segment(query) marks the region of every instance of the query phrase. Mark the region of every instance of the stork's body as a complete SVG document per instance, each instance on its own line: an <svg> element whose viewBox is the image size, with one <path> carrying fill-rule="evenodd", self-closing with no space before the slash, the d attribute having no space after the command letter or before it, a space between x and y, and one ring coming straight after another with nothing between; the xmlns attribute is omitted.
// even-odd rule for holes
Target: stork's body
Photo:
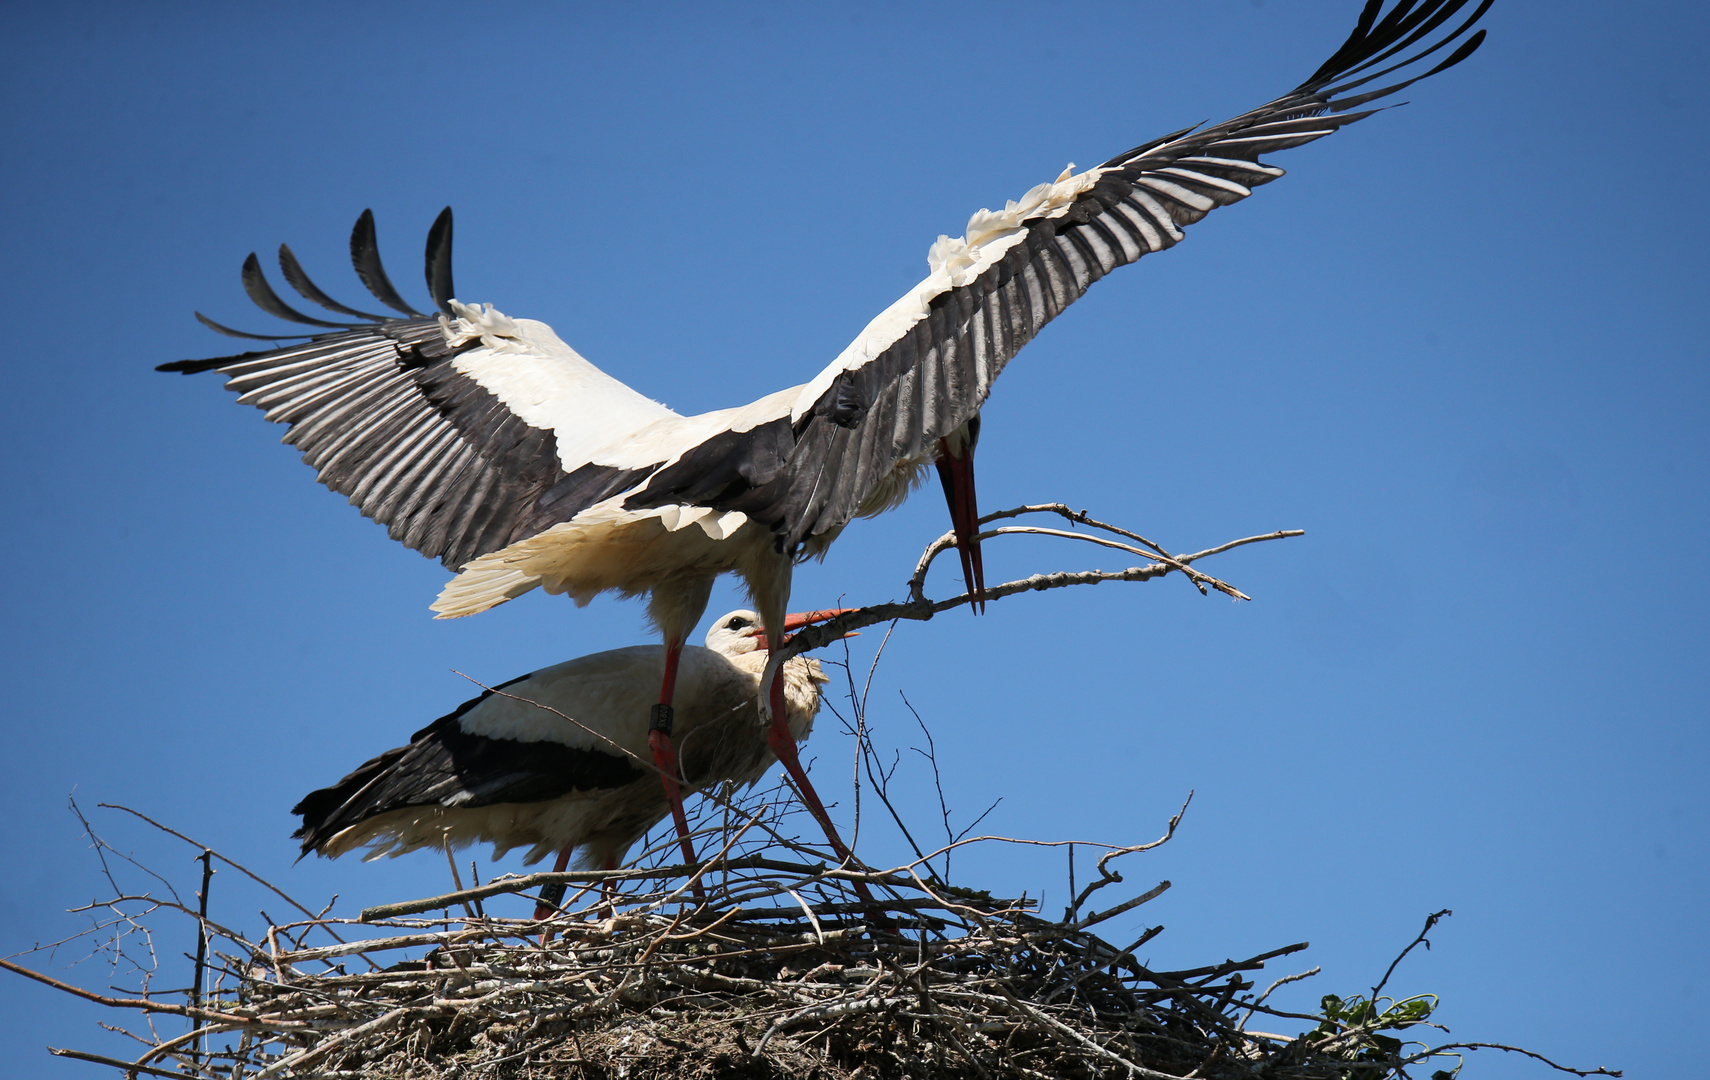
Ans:
<svg viewBox="0 0 1710 1080"><path fill-rule="evenodd" d="M471 700L414 735L410 743L368 761L334 785L307 795L292 812L303 815L302 850L333 857L364 847L368 858L478 843L493 843L496 856L519 847L530 864L557 850L560 870L577 848L584 866L614 868L634 842L665 817L671 808L651 769L647 714L654 697L663 653L660 646L637 646L592 654L534 672ZM684 647L677 677L676 745L683 777L692 792L729 780L742 786L756 781L775 759L763 728L754 722L754 710L767 653L754 612L738 610L719 619L706 637L706 647ZM809 737L824 677L815 661L798 657L783 667L784 711L793 742Z"/></svg>
<svg viewBox="0 0 1710 1080"><path fill-rule="evenodd" d="M330 330L302 343L237 356L162 365L170 371L220 370L245 401L265 408L326 482L410 546L457 571L432 607L442 618L477 613L537 587L584 602L600 592L651 593L649 611L665 638L660 698L671 702L670 659L701 614L714 576L730 570L743 575L764 624L781 625L794 560L823 551L853 518L895 506L936 460L958 536L972 600L982 595L971 457L979 410L1004 367L1039 330L1107 273L1180 242L1185 227L1284 174L1260 156L1315 141L1376 111L1350 111L1464 59L1483 39L1479 30L1428 72L1378 89L1354 91L1462 39L1490 2L1451 26L1469 0L1369 1L1349 39L1307 81L1277 99L1223 123L1154 140L1078 174L1069 169L999 210L975 213L961 238L940 237L928 253L929 276L870 322L847 348L811 380L732 409L681 417L598 370L544 325L454 300L449 209L428 234L427 283L438 314L419 313L401 298L380 265L371 215L361 217L350 244L357 274L377 299L404 317L369 314L335 302L309 280L286 247L279 252L283 276L304 299L361 322L333 322L291 309L271 290L254 255L244 264L244 287L261 308L281 318ZM781 716L774 713L773 745L831 832L798 764Z"/></svg>

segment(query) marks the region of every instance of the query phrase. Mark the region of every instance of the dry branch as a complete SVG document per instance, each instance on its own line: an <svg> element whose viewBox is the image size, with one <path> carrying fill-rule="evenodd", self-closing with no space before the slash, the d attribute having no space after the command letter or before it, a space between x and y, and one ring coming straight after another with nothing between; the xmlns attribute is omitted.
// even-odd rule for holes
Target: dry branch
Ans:
<svg viewBox="0 0 1710 1080"><path fill-rule="evenodd" d="M1094 542L1142 555L1154 561L1116 571L1092 570L1042 573L985 588L985 599L990 602L1027 592L1119 581L1142 582L1181 572L1203 595L1212 588L1239 601L1252 599L1227 583L1194 570L1192 563L1250 544L1303 536L1305 530L1284 530L1236 539L1195 553L1169 555L1164 548L1141 535L1091 517L1086 510L1075 510L1062 503L1029 504L987 514L979 519L981 524L1032 514L1052 514L1081 525L1134 541L1140 547L1113 543L1090 535L1035 528L1002 528L978 533L980 541L1018 534L1039 534ZM775 651L762 677L770 680L779 666L795 655L817 649L865 627L898 620L930 621L936 614L971 602L968 592L935 602L924 594L925 580L932 564L941 553L955 545L954 533L945 533L926 547L907 583L909 600L860 607L797 632Z"/></svg>

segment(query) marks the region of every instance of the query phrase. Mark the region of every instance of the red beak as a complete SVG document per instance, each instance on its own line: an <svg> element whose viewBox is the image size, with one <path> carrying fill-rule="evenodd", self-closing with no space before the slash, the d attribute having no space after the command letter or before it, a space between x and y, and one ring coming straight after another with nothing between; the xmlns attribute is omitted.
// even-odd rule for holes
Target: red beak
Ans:
<svg viewBox="0 0 1710 1080"><path fill-rule="evenodd" d="M952 453L948 439L940 439L939 454L936 465L947 502L962 564L965 582L970 594L970 609L982 614L985 609L985 592L982 561L979 542L975 538L978 533L978 512L973 467L974 445L970 441L959 458Z"/></svg>
<svg viewBox="0 0 1710 1080"><path fill-rule="evenodd" d="M814 611L786 614L784 621L785 641L793 633L813 624L827 621L843 614L857 609L826 609ZM767 633L762 629L758 628L750 632L758 641L762 647L770 651L771 646ZM842 636L858 636L857 631Z"/></svg>

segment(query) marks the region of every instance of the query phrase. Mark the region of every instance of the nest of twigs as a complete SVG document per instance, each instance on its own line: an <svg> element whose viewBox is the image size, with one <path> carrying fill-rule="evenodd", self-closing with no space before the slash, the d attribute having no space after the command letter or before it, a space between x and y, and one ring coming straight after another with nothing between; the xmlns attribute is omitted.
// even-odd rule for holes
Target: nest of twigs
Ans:
<svg viewBox="0 0 1710 1080"><path fill-rule="evenodd" d="M153 896L150 911L182 909L202 926L196 984L209 989L178 1006L168 990L127 1001L55 984L110 1006L188 1017L191 1031L132 1033L151 1049L130 1061L74 1050L53 1052L120 1068L131 1076L440 1078L896 1077L1397 1078L1456 1049L1403 1042L1382 1032L1428 1023L1422 998L1371 1009L1356 998L1330 1015L1291 1014L1266 1004L1271 989L1314 972L1283 977L1259 995L1252 974L1306 944L1188 970L1154 971L1137 957L1161 926L1118 948L1093 930L1165 892L1168 881L1121 900L1116 860L1167 842L1181 816L1154 842L1103 850L1095 874L1058 920L1041 917L1033 900L1000 899L946 882L941 851L887 871L835 864L819 849L777 831L790 815L756 799L724 833L715 856L697 865L514 876L436 897L370 908L357 920L318 915L273 925L254 941L187 905ZM576 888L548 920L489 917L482 903L505 893L529 897ZM132 894L96 906L114 913L105 926L134 929L146 921ZM1295 1038L1254 1030L1251 1020L1268 1016L1318 1025ZM1017 842L991 836L954 844ZM48 976L0 961L43 982ZM204 857L244 869L216 852Z"/></svg>
<svg viewBox="0 0 1710 1080"><path fill-rule="evenodd" d="M747 858L716 867L700 904L686 888L595 904L556 921L544 946L536 924L470 917L428 934L281 953L233 987L232 1006L276 1021L282 1056L253 1056L299 1072L312 1067L325 1075L452 1076L481 1064L500 1076L684 1077L769 1076L835 1077L1086 1076L1125 1073L1211 1076L1344 1076L1350 1055L1245 1031L1247 974L1305 945L1196 970L1155 973L1087 928L1163 890L1069 922L1040 919L1026 902L998 900L905 871L855 872L773 859ZM305 972L313 963L362 956L377 970ZM389 955L430 945L422 959L387 963ZM870 904L853 891L857 880L868 887Z"/></svg>

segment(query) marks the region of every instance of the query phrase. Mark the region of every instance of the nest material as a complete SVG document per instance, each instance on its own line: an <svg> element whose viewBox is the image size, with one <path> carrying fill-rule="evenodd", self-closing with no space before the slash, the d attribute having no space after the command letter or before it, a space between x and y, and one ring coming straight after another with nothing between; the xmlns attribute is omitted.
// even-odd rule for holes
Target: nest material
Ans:
<svg viewBox="0 0 1710 1080"><path fill-rule="evenodd" d="M1619 1076L1615 1070L1574 1070L1517 1047L1463 1042L1431 1047L1381 1033L1430 1026L1431 999L1380 997L1394 969L1448 911L1435 913L1366 999L1326 997L1321 1015L1284 1012L1266 1003L1271 990L1317 970L1283 977L1256 996L1250 974L1305 944L1191 970L1155 971L1137 958L1161 926L1118 949L1091 932L1165 892L1168 881L1097 911L1123 880L1112 861L1164 844L1180 819L1158 841L1103 851L1094 881L1072 897L1061 920L1042 918L1035 901L1005 900L950 884L944 856L965 844L1028 843L993 836L958 842L889 871L837 866L812 846L778 832L777 806L762 805L739 829L706 830L727 838L713 859L692 865L507 877L447 895L368 909L358 921L315 914L278 892L307 918L268 926L256 941L208 916L205 904L214 859L279 891L226 857L204 848L202 888L192 909L170 884L89 833L104 861L115 855L152 876L168 896L125 892L86 909L108 913L89 932L116 961L149 937L156 912L190 914L201 928L189 1005L175 1004L183 989L149 989L154 967L133 964L144 985L141 998L109 998L0 958L0 966L114 1009L144 1011L151 1022L133 1035L149 1048L133 1061L65 1048L52 1053L116 1067L126 1075L232 1080L277 1077L451 1078L791 1078L1134 1077L1146 1080L1270 1078L1402 1079L1480 1046L1523 1054L1565 1072ZM558 914L545 921L488 917L481 902L504 893L533 897L543 886ZM1249 1028L1255 1016L1305 1023L1312 1029L1294 1038ZM193 1030L167 1034L153 1020L187 1018Z"/></svg>
<svg viewBox="0 0 1710 1080"><path fill-rule="evenodd" d="M1292 1040L1244 1029L1254 1003L1245 974L1306 945L1292 945L1254 958L1186 971L1152 972L1132 951L1110 946L1087 928L1161 893L1168 883L1105 911L1058 922L1039 918L1031 902L993 899L910 871L859 872L754 857L731 860L703 875L701 902L685 880L661 869L665 890L603 898L549 921L544 946L539 922L482 917L473 907L455 922L375 917L529 888L540 879L592 879L600 875L538 875L364 913L372 922L404 933L314 948L279 949L279 931L249 957L227 957L221 991L200 1006L225 1018L206 1029L235 1035L225 1049L190 1056L184 1043L155 1059L217 1075L393 1077L862 1077L1335 1077L1384 1074L1389 1066L1357 1062L1359 1042L1335 1038ZM1121 878L1109 872L1079 898Z"/></svg>

